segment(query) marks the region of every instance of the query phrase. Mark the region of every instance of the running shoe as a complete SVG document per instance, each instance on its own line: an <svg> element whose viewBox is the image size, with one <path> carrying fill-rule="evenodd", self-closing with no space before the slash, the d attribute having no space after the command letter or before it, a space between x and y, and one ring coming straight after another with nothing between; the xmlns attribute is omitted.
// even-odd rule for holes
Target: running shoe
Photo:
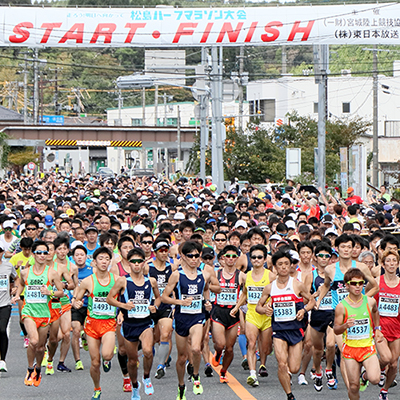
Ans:
<svg viewBox="0 0 400 400"><path fill-rule="evenodd" d="M229 383L229 382L228 378L224 375L220 375L220 383L225 383L225 384Z"/></svg>
<svg viewBox="0 0 400 400"><path fill-rule="evenodd" d="M24 348L27 348L29 345L29 339L28 338L24 338L24 345L23 343Z"/></svg>
<svg viewBox="0 0 400 400"><path fill-rule="evenodd" d="M44 368L47 364L48 352L46 349L41 363L42 368L43 366Z"/></svg>
<svg viewBox="0 0 400 400"><path fill-rule="evenodd" d="M386 378L386 373L385 371L381 371L380 380L378 384L378 385L381 389L385 384Z"/></svg>
<svg viewBox="0 0 400 400"><path fill-rule="evenodd" d="M47 362L46 367L45 374L48 375L53 375L54 373L53 361L49 362Z"/></svg>
<svg viewBox="0 0 400 400"><path fill-rule="evenodd" d="M83 349L86 351L88 351L89 350L87 341L84 335L86 333L82 330L80 333L81 337L81 341Z"/></svg>
<svg viewBox="0 0 400 400"><path fill-rule="evenodd" d="M118 349L116 345L114 347L114 355L116 355L118 351Z"/></svg>
<svg viewBox="0 0 400 400"><path fill-rule="evenodd" d="M390 388L396 387L397 386L397 382L395 379L390 386Z"/></svg>
<svg viewBox="0 0 400 400"><path fill-rule="evenodd" d="M171 366L171 362L172 360L171 356L169 356L165 365L167 369L168 368Z"/></svg>
<svg viewBox="0 0 400 400"><path fill-rule="evenodd" d="M150 378L146 378L146 380L143 376L142 381L144 385L144 390L146 395L150 395L154 394L154 388L151 382Z"/></svg>
<svg viewBox="0 0 400 400"><path fill-rule="evenodd" d="M123 384L123 391L126 392L132 392L132 387L131 382L129 377L125 378L124 377Z"/></svg>
<svg viewBox="0 0 400 400"><path fill-rule="evenodd" d="M92 396L91 400L99 400L101 396L101 390L94 390L93 396Z"/></svg>
<svg viewBox="0 0 400 400"><path fill-rule="evenodd" d="M369 382L366 378L365 375L365 370L361 372L360 377L360 392L364 392L368 386Z"/></svg>
<svg viewBox="0 0 400 400"><path fill-rule="evenodd" d="M132 386L132 393L131 400L139 400L141 399L140 394L140 382L137 382L138 386L137 388L133 388Z"/></svg>
<svg viewBox="0 0 400 400"><path fill-rule="evenodd" d="M105 373L109 372L111 368L111 360L107 361L103 359L102 366L103 364L103 369Z"/></svg>
<svg viewBox="0 0 400 400"><path fill-rule="evenodd" d="M259 376L264 377L268 377L268 371L265 365L261 364L263 365L260 365L259 370L258 372Z"/></svg>
<svg viewBox="0 0 400 400"><path fill-rule="evenodd" d="M179 386L178 387L178 394L176 400L186 400L186 386L185 388L182 395L181 396L181 392Z"/></svg>
<svg viewBox="0 0 400 400"><path fill-rule="evenodd" d="M247 384L253 387L255 387L259 386L259 382L256 376L251 375L249 376L248 376L247 380Z"/></svg>
<svg viewBox="0 0 400 400"><path fill-rule="evenodd" d="M192 364L190 364L187 360L186 367L186 371L188 375L188 380L191 381L192 376L194 372L194 369Z"/></svg>
<svg viewBox="0 0 400 400"><path fill-rule="evenodd" d="M194 377L192 377L193 387L193 393L197 395L201 395L203 392L203 388L200 381L200 377L198 377L195 381Z"/></svg>
<svg viewBox="0 0 400 400"><path fill-rule="evenodd" d="M292 378L292 374L289 370L288 373L288 374L290 378L290 385L292 386L293 385Z"/></svg>
<svg viewBox="0 0 400 400"><path fill-rule="evenodd" d="M81 360L77 361L75 366L75 370L84 370L84 368L83 364Z"/></svg>
<svg viewBox="0 0 400 400"><path fill-rule="evenodd" d="M23 337L24 337L24 334L22 330L20 332L20 336Z"/></svg>
<svg viewBox="0 0 400 400"><path fill-rule="evenodd" d="M0 362L0 372L7 372L7 369L6 362L2 360Z"/></svg>
<svg viewBox="0 0 400 400"><path fill-rule="evenodd" d="M24 384L27 386L32 386L33 384L33 379L37 378L36 377L36 373L34 368L31 372L28 368L26 376L24 380Z"/></svg>
<svg viewBox="0 0 400 400"><path fill-rule="evenodd" d="M166 367L161 364L159 365L158 365L155 376L156 379L160 379L165 376L165 371Z"/></svg>
<svg viewBox="0 0 400 400"><path fill-rule="evenodd" d="M207 378L208 377L213 377L213 370L210 364L208 362L205 366L204 372Z"/></svg>
<svg viewBox="0 0 400 400"><path fill-rule="evenodd" d="M220 355L217 360L217 352L215 352L211 360L211 362L214 367L218 367L219 366L222 355L222 352Z"/></svg>
<svg viewBox="0 0 400 400"><path fill-rule="evenodd" d="M320 392L322 390L323 386L322 375L320 376L315 376L314 383L314 389L318 392Z"/></svg>
<svg viewBox="0 0 400 400"><path fill-rule="evenodd" d="M66 372L70 373L71 372L71 368L70 370L64 363L59 363L57 367L57 371L60 372Z"/></svg>
<svg viewBox="0 0 400 400"><path fill-rule="evenodd" d="M298 384L301 385L308 385L308 381L305 379L305 375L302 373L298 375Z"/></svg>
<svg viewBox="0 0 400 400"><path fill-rule="evenodd" d="M296 400L293 394L291 393L289 394L287 394L287 400Z"/></svg>
<svg viewBox="0 0 400 400"><path fill-rule="evenodd" d="M316 371L313 367L310 371L310 379L313 380L315 379L315 373Z"/></svg>
<svg viewBox="0 0 400 400"><path fill-rule="evenodd" d="M332 390L336 390L337 388L337 381L334 376L332 372L325 372L325 374L327 381L327 385L328 389Z"/></svg>
<svg viewBox="0 0 400 400"><path fill-rule="evenodd" d="M386 391L381 391L379 396L379 400L388 400L388 392Z"/></svg>
<svg viewBox="0 0 400 400"><path fill-rule="evenodd" d="M260 361L260 353L257 349L256 353L256 357L257 361Z"/></svg>
<svg viewBox="0 0 400 400"><path fill-rule="evenodd" d="M33 386L38 387L40 385L41 381L42 375L40 371L39 370L39 374L37 370L34 372L36 372L35 374L35 378L32 379L33 383Z"/></svg>
<svg viewBox="0 0 400 400"><path fill-rule="evenodd" d="M244 358L241 363L242 368L245 370L249 370L249 367L247 358Z"/></svg>

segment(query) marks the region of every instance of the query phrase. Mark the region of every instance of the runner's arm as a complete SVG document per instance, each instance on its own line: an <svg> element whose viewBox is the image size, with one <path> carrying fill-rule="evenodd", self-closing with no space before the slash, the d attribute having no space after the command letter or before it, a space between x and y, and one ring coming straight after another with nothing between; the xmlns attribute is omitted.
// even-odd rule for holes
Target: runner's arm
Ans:
<svg viewBox="0 0 400 400"><path fill-rule="evenodd" d="M161 303L160 291L159 293L158 285L156 279L151 277L150 280L152 287L155 299L154 304L154 306L157 310ZM150 307L152 307L151 305ZM155 310L154 311L155 313Z"/></svg>
<svg viewBox="0 0 400 400"><path fill-rule="evenodd" d="M340 302L335 309L334 327L333 327L335 335L340 335L344 333L348 328L354 325L354 319L348 319L345 323L344 320L344 307Z"/></svg>
<svg viewBox="0 0 400 400"><path fill-rule="evenodd" d="M379 286L377 282L373 276L372 275L367 265L360 263L357 262L357 268L359 268L363 273L367 281L371 284L371 288L370 289L366 294L368 297L372 297L379 292Z"/></svg>
<svg viewBox="0 0 400 400"><path fill-rule="evenodd" d="M121 308L125 309L129 311L134 308L134 307L133 303L129 302L127 303L123 303L117 300L116 298L119 293L123 293L126 287L126 282L127 282L125 277L119 277L114 284L114 285L109 292L106 300L109 305L110 303L110 305L121 309Z"/></svg>
<svg viewBox="0 0 400 400"><path fill-rule="evenodd" d="M380 317L376 301L374 298L368 298L368 301L371 312L372 320L374 328L375 340L379 343L383 341L384 339L383 335L380 329Z"/></svg>
<svg viewBox="0 0 400 400"><path fill-rule="evenodd" d="M322 300L326 295L328 293L332 283L332 281L329 274L330 270L325 270L325 277L324 284L319 287L319 295L317 303L316 301L315 309L319 309L320 304Z"/></svg>
<svg viewBox="0 0 400 400"><path fill-rule="evenodd" d="M75 288L73 297L72 298L72 305L74 308L79 309L83 306L83 302L82 300L86 292L91 293L92 291L92 277L90 276L82 280L81 284Z"/></svg>
<svg viewBox="0 0 400 400"><path fill-rule="evenodd" d="M244 305L247 301L247 290L246 286L244 286L242 292L242 293L235 307L231 310L230 314L233 316L237 313L240 307Z"/></svg>
<svg viewBox="0 0 400 400"><path fill-rule="evenodd" d="M272 308L269 301L267 304L267 302L270 297L271 284L270 284L266 286L265 286L262 293L261 297L258 302L256 306L256 312L260 314L264 314L268 315L270 312L272 316L271 310Z"/></svg>

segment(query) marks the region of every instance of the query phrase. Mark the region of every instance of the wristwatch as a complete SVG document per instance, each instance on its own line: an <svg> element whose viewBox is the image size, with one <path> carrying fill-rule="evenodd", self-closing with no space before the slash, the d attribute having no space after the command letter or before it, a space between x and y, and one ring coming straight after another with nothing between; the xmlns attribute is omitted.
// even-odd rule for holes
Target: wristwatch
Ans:
<svg viewBox="0 0 400 400"><path fill-rule="evenodd" d="M382 330L380 324L379 326L375 326L374 329L374 330L378 330L381 331Z"/></svg>

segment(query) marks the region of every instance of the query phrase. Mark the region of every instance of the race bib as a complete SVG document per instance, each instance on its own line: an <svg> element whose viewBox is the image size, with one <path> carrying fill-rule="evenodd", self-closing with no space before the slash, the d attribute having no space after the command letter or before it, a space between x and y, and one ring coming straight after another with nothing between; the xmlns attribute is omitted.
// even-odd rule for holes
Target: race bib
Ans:
<svg viewBox="0 0 400 400"><path fill-rule="evenodd" d="M237 290L234 288L223 288L219 294L217 296L217 304L225 306L234 306L236 305L237 297Z"/></svg>
<svg viewBox="0 0 400 400"><path fill-rule="evenodd" d="M108 304L105 297L94 297L93 301L92 310L95 315L104 316L109 316L114 317L116 313L115 307Z"/></svg>
<svg viewBox="0 0 400 400"><path fill-rule="evenodd" d="M338 301L339 303L345 298L348 296L348 290L345 288L339 288L337 289Z"/></svg>
<svg viewBox="0 0 400 400"><path fill-rule="evenodd" d="M330 290L321 301L320 303L319 310L323 310L321 311L328 310L332 310L332 296ZM315 299L318 300L318 299L319 298Z"/></svg>
<svg viewBox="0 0 400 400"><path fill-rule="evenodd" d="M159 283L158 286L159 291L160 295L161 297L167 285L166 283Z"/></svg>
<svg viewBox="0 0 400 400"><path fill-rule="evenodd" d="M295 302L293 301L289 301L285 302L276 302L273 304L274 314L274 318L275 322L282 322L293 321L296 317L296 313Z"/></svg>
<svg viewBox="0 0 400 400"><path fill-rule="evenodd" d="M209 292L210 294L210 302L213 303L215 302L216 298L216 294L211 291Z"/></svg>
<svg viewBox="0 0 400 400"><path fill-rule="evenodd" d="M41 285L28 285L26 289L25 295L25 299L27 303L39 303L43 304L47 303L47 295L43 295L40 290L41 289Z"/></svg>
<svg viewBox="0 0 400 400"><path fill-rule="evenodd" d="M370 322L368 318L363 319L355 320L355 325L347 329L347 339L350 340L355 340L368 339L370 336Z"/></svg>
<svg viewBox="0 0 400 400"><path fill-rule="evenodd" d="M202 311L202 296L201 294L193 295L184 295L183 293L182 297L182 301L188 298L192 298L192 302L189 306L185 306L181 305L180 309L182 314L200 314Z"/></svg>
<svg viewBox="0 0 400 400"><path fill-rule="evenodd" d="M380 316L391 317L397 317L399 313L399 298L392 298L381 296L379 298L379 304L378 308L379 314Z"/></svg>
<svg viewBox="0 0 400 400"><path fill-rule="evenodd" d="M130 299L129 302L132 302L135 306L133 309L128 311L128 318L145 318L149 316L150 316L150 312L149 307L150 303L148 299Z"/></svg>
<svg viewBox="0 0 400 400"><path fill-rule="evenodd" d="M4 292L3 291L7 292L9 289L9 279L7 275L0 275L0 292Z"/></svg>
<svg viewBox="0 0 400 400"><path fill-rule="evenodd" d="M260 286L261 287L253 286L249 286L247 289L247 300L248 304L252 304L256 305L260 299L264 288Z"/></svg>

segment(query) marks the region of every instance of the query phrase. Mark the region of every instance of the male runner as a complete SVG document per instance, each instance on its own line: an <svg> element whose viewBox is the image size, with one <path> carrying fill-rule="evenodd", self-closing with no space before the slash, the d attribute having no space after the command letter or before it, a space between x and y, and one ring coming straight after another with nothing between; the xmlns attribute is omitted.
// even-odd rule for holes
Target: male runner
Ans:
<svg viewBox="0 0 400 400"><path fill-rule="evenodd" d="M238 303L231 311L231 315L234 316L241 306L245 304L246 300L248 309L246 315L246 336L248 345L247 356L250 373L246 383L254 387L259 386L256 371L256 360L257 340L259 337L260 355L261 364L259 370L259 375L263 377L268 377L268 372L265 365L268 354L272 352L272 337L271 320L270 316L262 315L256 312L256 306L260 299L264 288L268 285L275 279L276 275L264 267L267 256L267 249L263 244L258 244L251 247L249 254L253 269L247 273L245 285Z"/></svg>
<svg viewBox="0 0 400 400"><path fill-rule="evenodd" d="M296 400L291 390L290 374L297 373L300 368L304 334L304 325L303 320L306 313L314 307L315 303L314 299L306 288L304 284L290 276L290 272L292 260L289 252L278 251L272 256L272 261L274 268L277 272L276 280L265 287L256 307L256 312L263 314L272 316L272 323L274 351L278 364L278 378L287 396L287 400ZM308 304L305 308L303 299L307 300ZM267 303L270 296L272 300Z"/></svg>
<svg viewBox="0 0 400 400"><path fill-rule="evenodd" d="M181 261L181 265L179 269L173 272L163 293L162 298L163 303L175 305L175 323L176 343L178 354L176 365L179 383L177 400L185 400L186 387L184 382L185 366L190 339L190 350L193 356L193 374L192 378L193 386L193 392L196 394L203 394L203 388L200 381L199 372L201 357L201 347L204 336L203 327L205 323L205 314L203 308L203 298L207 309L211 310L211 304L209 300L209 281L215 288L214 293L220 293L221 289L218 282L217 278L209 273L208 270L201 271L199 267L200 263L200 256L202 249L202 245L194 241L187 241L181 245L180 249ZM169 297L175 289L176 298Z"/></svg>
<svg viewBox="0 0 400 400"><path fill-rule="evenodd" d="M357 268L350 268L344 275L344 280L348 294L337 306L335 309L334 331L336 335L343 335L343 344L342 353L346 367L348 383L348 395L350 400L359 400L360 382L361 365L366 369L362 375L362 383L366 382L366 378L373 384L378 384L380 380L380 368L373 337L373 331L375 334L375 339L378 343L384 341L379 320L379 313L375 299L362 294L363 287L365 282L365 276L361 270Z"/></svg>
<svg viewBox="0 0 400 400"><path fill-rule="evenodd" d="M139 248L134 248L128 253L128 257L131 271L129 275L118 278L118 279L108 295L107 300L109 304L119 308L123 315L123 319L121 331L125 341L125 347L128 358L128 368L129 374L132 384L132 400L140 400L140 384L137 379L138 359L138 343L140 339L142 345L143 357L143 369L144 374L142 380L144 386L144 390L147 395L152 395L154 390L150 377L150 373L153 360L153 342L154 344L153 331L154 323L150 314L155 312L160 304L160 298L156 280L143 274L146 257L144 251ZM150 305L154 295L155 300L154 305ZM120 294L120 302L115 298Z"/></svg>
<svg viewBox="0 0 400 400"><path fill-rule="evenodd" d="M236 268L236 262L239 256L239 250L234 245L226 245L220 253L223 262L223 268L217 271L217 278L221 287L221 293L216 296L213 309L211 313L212 327L212 334L215 352L212 362L214 366L218 366L223 350L224 354L222 368L220 372L220 383L228 383L228 379L226 373L233 359L233 348L236 342L237 334L237 326L239 323L239 315L231 316L229 312L235 307L238 300L240 291L246 280L246 275Z"/></svg>
<svg viewBox="0 0 400 400"><path fill-rule="evenodd" d="M49 329L50 315L49 303L51 298L64 296L64 286L61 282L58 273L47 265L46 259L48 255L48 245L42 241L36 241L32 247L32 251L35 261L34 265L21 271L21 284L18 288L13 302L18 301L20 295L25 287L24 304L22 310L22 317L29 339L29 345L27 349L28 367L27 374L24 381L26 386L39 386L41 379L41 365L44 354L44 348L47 338L47 334ZM52 285L56 287L56 291L52 290ZM33 367L36 358L36 368Z"/></svg>
<svg viewBox="0 0 400 400"><path fill-rule="evenodd" d="M101 395L100 376L100 367L101 355L103 360L103 370L107 373L111 368L111 360L114 354L116 322L116 308L106 302L108 296L110 291L113 287L117 278L116 276L108 272L108 268L112 259L113 253L105 247L101 247L93 253L93 262L95 265L95 272L82 281L76 290L76 294L73 298L74 302L74 307L78 310L84 306L83 299L86 293L88 295L87 316L85 322L85 329L91 360L90 374L94 384L94 392L91 400L99 400Z"/></svg>

